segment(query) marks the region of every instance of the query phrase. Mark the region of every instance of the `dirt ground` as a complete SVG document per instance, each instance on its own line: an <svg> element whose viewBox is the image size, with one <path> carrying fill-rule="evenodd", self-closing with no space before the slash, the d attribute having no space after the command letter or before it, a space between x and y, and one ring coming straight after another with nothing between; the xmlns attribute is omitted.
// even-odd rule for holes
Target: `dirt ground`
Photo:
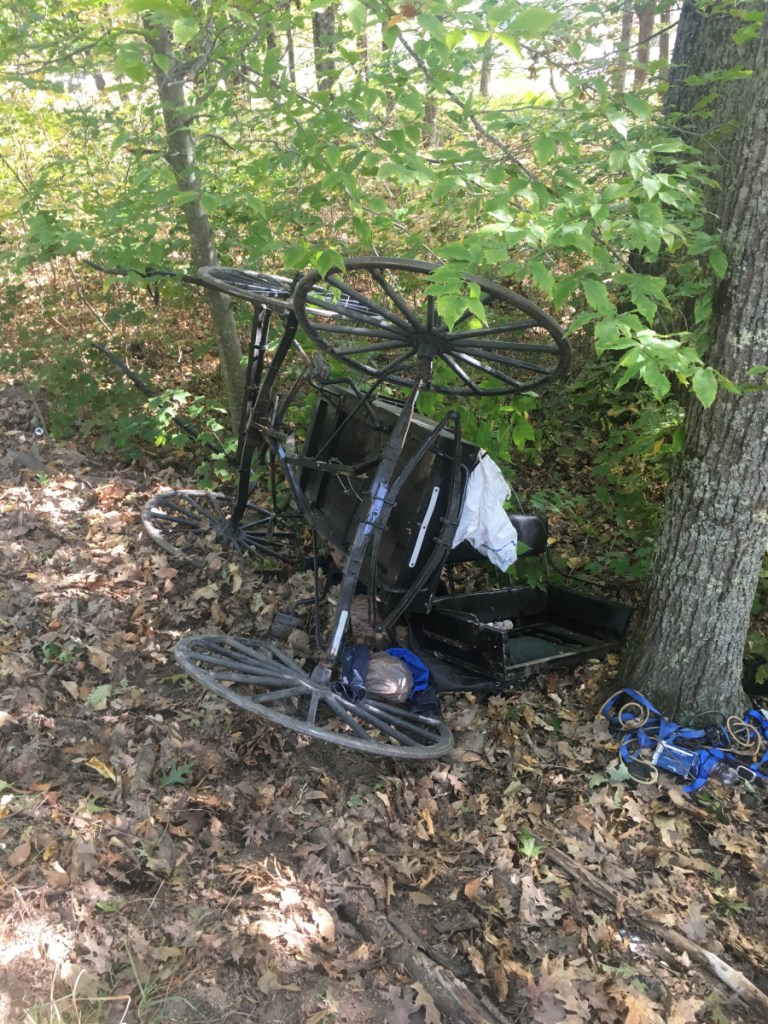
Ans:
<svg viewBox="0 0 768 1024"><path fill-rule="evenodd" d="M551 1024L717 1024L768 1020L768 852L764 790L713 784L692 798L672 776L638 786L616 767L616 745L596 712L610 688L616 657L531 680L525 687L489 699L453 694L441 703L457 744L448 760L409 763L379 759L284 732L223 702L181 673L171 653L181 635L206 632L259 636L301 581L214 557L198 569L183 568L147 539L139 523L142 506L160 488L189 485L188 467L149 456L129 466L35 433L39 412L22 384L8 380L0 391L0 1022L259 1022L263 1024L459 1024L469 1021Z"/></svg>

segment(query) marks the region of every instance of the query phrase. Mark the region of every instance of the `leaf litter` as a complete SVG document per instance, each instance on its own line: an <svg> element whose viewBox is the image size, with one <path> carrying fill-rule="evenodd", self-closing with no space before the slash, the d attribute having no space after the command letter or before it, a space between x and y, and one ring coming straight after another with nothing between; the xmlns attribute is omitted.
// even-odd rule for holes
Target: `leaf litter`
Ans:
<svg viewBox="0 0 768 1024"><path fill-rule="evenodd" d="M758 1007L723 978L727 971L768 992L768 847L763 790L710 785L695 797L686 797L672 777L638 786L617 770L612 739L596 714L616 668L606 660L539 677L518 690L486 699L454 694L442 702L457 745L449 760L415 765L379 760L283 732L225 705L179 672L171 653L178 637L194 631L266 636L274 610L288 612L310 590L311 573L260 574L215 552L200 566L184 569L151 544L140 529L140 510L151 493L181 484L179 470L151 457L127 467L64 443L28 441L30 412L23 388L8 386L0 396L0 530L0 743L0 1021L282 1021L300 1024L383 1022L438 1024L482 1019L549 1024L753 1023ZM448 1015L430 979L440 976L464 987L487 1017ZM287 643L298 659L311 647L309 622ZM441 974L418 972L429 963Z"/></svg>

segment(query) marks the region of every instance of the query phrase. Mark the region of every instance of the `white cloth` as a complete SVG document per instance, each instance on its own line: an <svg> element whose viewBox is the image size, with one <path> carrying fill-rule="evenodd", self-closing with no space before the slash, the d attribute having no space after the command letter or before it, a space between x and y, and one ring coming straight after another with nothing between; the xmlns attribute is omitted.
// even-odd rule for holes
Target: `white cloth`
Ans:
<svg viewBox="0 0 768 1024"><path fill-rule="evenodd" d="M465 540L501 570L505 571L517 560L517 533L504 508L504 503L511 493L511 489L505 480L498 466L485 452L481 452L478 462L469 476L459 521L453 544L454 548Z"/></svg>

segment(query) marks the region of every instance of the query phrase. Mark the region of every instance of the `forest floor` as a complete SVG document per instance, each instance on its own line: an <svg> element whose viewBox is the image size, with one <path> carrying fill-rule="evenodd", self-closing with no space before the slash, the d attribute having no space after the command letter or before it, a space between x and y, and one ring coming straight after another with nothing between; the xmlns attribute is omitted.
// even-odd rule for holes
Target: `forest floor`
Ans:
<svg viewBox="0 0 768 1024"><path fill-rule="evenodd" d="M616 769L616 745L597 711L610 688L617 658L587 663L489 699L453 694L441 703L457 745L446 761L407 763L375 758L300 737L236 710L182 675L172 657L175 642L189 632L261 636L288 583L219 558L193 571L175 564L141 532L140 511L160 488L189 485L188 467L150 455L127 466L84 445L34 437L36 405L20 382L7 379L0 389L0 1022L259 1022L263 1024L458 1024L476 1020L545 1024L717 1024L768 1020L768 841L764 790L711 784L694 797L671 775L639 786ZM465 1001L462 1011L446 1009L448 995Z"/></svg>

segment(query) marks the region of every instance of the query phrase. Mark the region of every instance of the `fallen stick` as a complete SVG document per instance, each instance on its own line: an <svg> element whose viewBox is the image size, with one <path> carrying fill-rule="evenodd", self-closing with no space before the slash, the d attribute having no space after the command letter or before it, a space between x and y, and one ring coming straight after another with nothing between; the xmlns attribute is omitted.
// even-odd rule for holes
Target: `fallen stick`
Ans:
<svg viewBox="0 0 768 1024"><path fill-rule="evenodd" d="M760 1020L768 1020L768 997L742 973L729 965L721 958L682 934L657 922L648 913L631 911L626 914L657 938L689 956L712 973L752 1008L760 1013ZM609 885L592 875L569 856L554 848L547 850L547 858L598 896L616 906L619 896Z"/></svg>
<svg viewBox="0 0 768 1024"><path fill-rule="evenodd" d="M409 929L400 930L393 921L378 917L375 927L372 921L362 916L358 907L351 903L344 903L343 909L344 916L353 924L367 942L381 947L387 960L393 964L402 966L412 979L423 986L448 1024L508 1024L508 1020L491 1006L487 1005L471 992L467 985L421 950L406 933Z"/></svg>

